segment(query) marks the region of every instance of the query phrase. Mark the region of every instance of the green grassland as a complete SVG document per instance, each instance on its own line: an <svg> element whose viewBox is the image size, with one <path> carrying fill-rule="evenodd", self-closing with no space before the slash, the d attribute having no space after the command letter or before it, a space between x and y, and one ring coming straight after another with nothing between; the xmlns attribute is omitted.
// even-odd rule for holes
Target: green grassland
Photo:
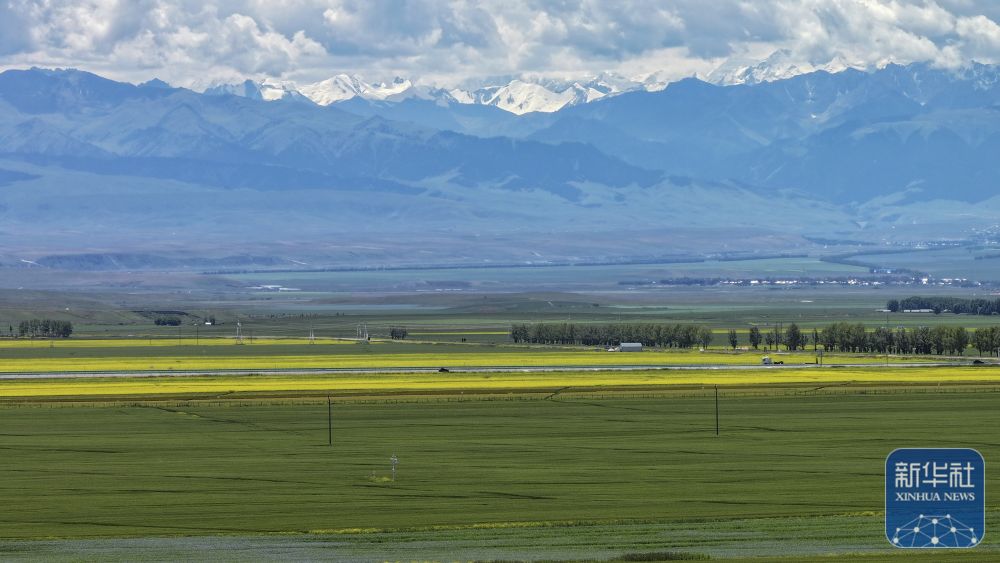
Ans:
<svg viewBox="0 0 1000 563"><path fill-rule="evenodd" d="M690 277L754 278L787 277L817 277L859 275L868 275L868 268L820 261L817 257L787 257L760 259L720 261L716 260L656 264L576 265L556 266L540 263L535 266L421 269L381 269L346 271L261 272L253 273L225 274L219 277L249 286L275 284L306 291L322 292L339 291L395 291L476 289L480 290L541 289L590 289L632 281L654 282L665 279Z"/></svg>
<svg viewBox="0 0 1000 563"><path fill-rule="evenodd" d="M187 275L182 281L163 275L163 286L153 286L152 273L136 274L136 291L122 292L119 277L127 274L110 274L103 289L43 290L0 289L0 336L26 318L53 318L73 322L75 337L151 338L232 337L239 321L246 335L307 338L311 330L319 338L354 337L359 326L366 325L373 336L387 338L390 326L405 326L413 339L450 342L504 343L511 324L545 322L602 323L694 323L721 331L732 328L742 332L753 324L764 327L795 322L807 330L837 321L862 322L871 327L955 324L973 328L999 322L989 317L898 313L887 317L880 311L889 299L913 295L945 295L968 298L988 296L988 291L974 288L913 286L874 287L814 286L726 287L666 287L618 285L618 277L634 274L637 279L659 279L670 274L660 268L695 268L713 264L708 263L614 266L571 266L503 269L430 270L232 274L234 278L212 275ZM382 292L376 280L419 279L423 276L465 276L500 276L496 285L483 284L443 290L413 288ZM735 268L734 272L766 274L772 269L812 273L811 267L865 269L828 263L809 258L777 259L713 263L720 268ZM248 289L252 283L283 282L282 276L316 278L316 291L264 292ZM157 311L179 312L183 326L154 326ZM358 278L345 285L322 285L340 277ZM577 280L603 280L590 287L579 287ZM204 319L214 316L220 324L206 327ZM714 345L724 345L724 335L720 333Z"/></svg>
<svg viewBox="0 0 1000 563"><path fill-rule="evenodd" d="M994 366L879 367L886 357L826 354L825 363L866 363L863 368L609 372L289 374L0 381L0 560L68 560L217 560L617 560L674 556L834 561L943 560L891 549L882 534L882 465L889 450L907 446L971 446L986 456L990 491L997 485L997 371ZM184 276L183 283L154 274L115 273L113 288L95 274L70 290L0 290L0 332L26 318L70 319L76 329L72 339L51 341L0 339L0 372L359 368L645 364L759 364L763 352L725 352L726 329L736 329L744 346L748 326L797 323L806 331L838 321L894 326L1000 324L990 317L880 313L887 299L912 294L908 289L785 287L630 288L618 281L690 276L855 275L866 270L802 257L753 261L652 265ZM510 345L510 324L537 322L610 323L692 323L711 327L717 336L710 349L611 354L590 348ZM942 559L974 561L1000 557L989 531L981 547ZM183 311L181 327L153 326L155 311ZM721 436L715 436L712 387L721 385ZM308 290L282 293L246 289L271 282ZM353 336L365 325L377 342L360 344L334 340ZM334 446L327 445L327 394L333 395ZM409 329L407 342L381 342L393 325ZM930 288L915 293L969 296L973 289ZM1000 506L987 497L990 529L1000 523ZM782 356L786 363L810 363L816 358L811 352ZM398 481L389 480L392 453L400 459ZM243 346L231 340L238 320L247 339ZM221 324L203 325L209 315Z"/></svg>
<svg viewBox="0 0 1000 563"><path fill-rule="evenodd" d="M981 281L1000 281L1000 248L989 247L963 246L961 247L935 248L883 254L861 254L850 257L854 260L877 267L898 269L903 268L925 273L939 279L946 278L960 278Z"/></svg>
<svg viewBox="0 0 1000 563"><path fill-rule="evenodd" d="M978 448L989 461L1000 455L1000 446L989 431L1000 423L995 390L959 387L915 392L786 392L776 387L758 395L724 388L721 394L721 435L715 436L713 395L707 390L637 394L569 393L544 397L492 395L449 400L380 398L333 404L333 446L328 445L326 400L162 401L139 400L58 405L38 403L0 406L0 444L5 460L0 467L0 551L4 558L94 559L191 559L213 550L222 559L308 559L613 560L626 554L667 553L709 556L715 559L769 556L868 561L910 558L885 542L881 523L883 459L895 447L931 445ZM978 561L1000 555L989 531L982 546L958 558ZM987 463L987 490L993 490L1000 476L996 464ZM998 505L988 497L989 529L1000 524ZM399 457L398 480L390 481L390 455Z"/></svg>

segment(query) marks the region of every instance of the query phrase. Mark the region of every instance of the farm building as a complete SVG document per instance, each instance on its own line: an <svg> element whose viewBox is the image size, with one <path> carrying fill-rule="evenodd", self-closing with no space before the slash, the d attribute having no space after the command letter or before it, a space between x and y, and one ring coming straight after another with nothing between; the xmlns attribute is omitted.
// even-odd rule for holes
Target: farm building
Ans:
<svg viewBox="0 0 1000 563"><path fill-rule="evenodd" d="M641 352L643 348L642 343L621 343L619 347L619 352Z"/></svg>

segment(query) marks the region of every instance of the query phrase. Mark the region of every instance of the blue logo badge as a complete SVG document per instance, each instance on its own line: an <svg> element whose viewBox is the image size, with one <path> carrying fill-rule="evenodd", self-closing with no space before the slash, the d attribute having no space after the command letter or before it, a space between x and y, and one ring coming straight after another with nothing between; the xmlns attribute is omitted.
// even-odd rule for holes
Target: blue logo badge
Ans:
<svg viewBox="0 0 1000 563"><path fill-rule="evenodd" d="M887 458L885 473L886 536L894 546L902 548L967 548L976 546L981 542L985 532L985 463L980 453L973 449L906 448L893 451Z"/></svg>

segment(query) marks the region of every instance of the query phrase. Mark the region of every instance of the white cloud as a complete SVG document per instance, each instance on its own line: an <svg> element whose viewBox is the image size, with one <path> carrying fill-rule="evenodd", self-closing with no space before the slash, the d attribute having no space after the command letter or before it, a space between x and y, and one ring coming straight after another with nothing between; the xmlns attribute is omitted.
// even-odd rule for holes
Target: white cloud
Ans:
<svg viewBox="0 0 1000 563"><path fill-rule="evenodd" d="M838 56L857 64L927 61L943 66L957 66L975 59L994 63L1000 46L1000 3L986 0L616 0L219 0L0 0L0 66L75 66L133 82L157 76L177 84L198 86L221 80L266 76L303 81L319 80L340 72L355 72L374 80L400 74L449 85L474 76L521 74L568 76L611 70L636 75L659 71L666 78L706 73L729 57L763 57L780 48L802 63L822 64Z"/></svg>
<svg viewBox="0 0 1000 563"><path fill-rule="evenodd" d="M0 0L0 57L16 54L31 47L28 19L24 15L21 8L12 2Z"/></svg>
<svg viewBox="0 0 1000 563"><path fill-rule="evenodd" d="M984 16L978 16L960 18L956 24L956 33L974 55L982 58L995 57L1000 50L1000 25Z"/></svg>

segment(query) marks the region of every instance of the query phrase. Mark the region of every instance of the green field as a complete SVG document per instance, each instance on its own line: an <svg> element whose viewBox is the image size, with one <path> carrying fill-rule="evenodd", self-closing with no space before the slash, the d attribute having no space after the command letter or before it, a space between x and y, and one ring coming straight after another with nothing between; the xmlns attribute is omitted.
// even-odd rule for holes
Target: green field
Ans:
<svg viewBox="0 0 1000 563"><path fill-rule="evenodd" d="M725 330L736 329L745 345L745 331L753 324L765 329L794 322L807 331L840 321L861 322L872 328L879 326L961 325L971 329L1000 323L995 317L945 314L885 314L880 311L889 299L914 295L967 297L988 297L988 291L975 288L904 286L882 287L811 286L731 287L631 287L615 285L596 290L573 291L572 280L556 276L552 291L511 292L507 290L417 291L384 294L376 291L260 292L248 290L242 281L227 282L223 289L137 293L0 290L0 336L4 336L23 319L50 318L73 322L74 338L111 338L189 341L196 338L233 338L239 321L245 337L307 338L312 331L319 339L356 337L359 327L366 327L374 338L388 338L390 327L406 327L412 340L498 344L509 342L508 332L513 323L674 323L706 325L717 332L713 347L726 346ZM156 310L181 312L182 326L155 326ZM220 324L206 327L202 319L215 316ZM292 275L333 275L337 272L287 274ZM746 262L723 262L737 266ZM532 271L548 268L521 268Z"/></svg>
<svg viewBox="0 0 1000 563"><path fill-rule="evenodd" d="M0 381L0 560L48 560L218 560L625 560L688 557L837 561L942 560L893 550L882 535L882 463L894 447L935 445L977 447L987 459L989 491L998 483L993 462L1000 448L990 433L999 421L1000 373L995 366L970 366L972 352L944 367L907 367L896 364L941 360L876 356L825 354L825 363L864 366L751 370L728 369L654 370L642 366L759 365L764 351L733 353L725 349L726 329L737 329L743 346L751 323L767 328L796 321L806 331L838 321L894 326L999 324L995 318L948 315L883 315L885 300L909 293L876 288L632 288L616 283L624 276L723 275L727 272L820 274L821 268L858 269L801 259L774 260L670 265L501 269L288 274L299 279L249 277L201 276L183 291L0 292L0 331L26 317L72 320L74 337L64 340L0 340L0 373L240 370L183 377L108 377ZM709 350L648 350L640 354L610 354L594 347L514 346L507 335L512 322L689 323L712 327L716 338ZM944 559L970 561L1000 557L989 531L982 546ZM312 291L275 293L245 290L246 284L283 283ZM184 312L180 328L153 325L159 310ZM789 364L810 364L817 359L812 351L776 356ZM713 386L720 385L721 436L715 437ZM327 445L327 395L333 398L334 445ZM461 372L474 366L521 366L522 371ZM385 341L390 326L409 330L406 342ZM351 342L359 326L371 330L372 344ZM988 497L989 527L998 524L1000 507ZM614 364L640 366L636 371L586 370ZM968 290L933 288L927 292L968 297ZM379 370L362 373L315 373L324 368ZM398 481L389 480L392 453L400 459ZM574 286L576 277L588 277L600 291ZM468 277L469 287L448 288L455 275ZM433 367L426 373L392 373L410 367ZM366 291L369 283L406 293ZM247 343L232 340L239 320ZM570 367L569 371L542 371L539 366ZM508 294L522 285L540 290ZM220 325L202 324L210 314Z"/></svg>
<svg viewBox="0 0 1000 563"><path fill-rule="evenodd" d="M542 263L534 266L489 267L473 268L406 269L339 271L266 272L239 274L226 274L219 276L248 286L277 285L313 292L356 291L387 291L504 290L529 288L533 290L575 290L614 287L629 281L657 282L664 279L690 277L753 278L788 277L827 277L868 274L868 268L820 261L817 257L789 257L727 261L713 260L657 264L577 265L555 266Z"/></svg>
<svg viewBox="0 0 1000 563"><path fill-rule="evenodd" d="M205 549L222 549L254 559L316 557L347 559L613 559L629 553L678 552L722 558L771 555L806 556L865 554L879 560L899 556L882 536L882 475L885 456L895 447L937 445L977 447L989 461L1000 455L1000 447L985 430L1000 424L996 391L986 387L828 389L724 388L721 395L721 436L714 435L713 396L704 389L538 395L514 395L338 401L333 405L333 446L327 445L327 407L324 400L158 401L78 403L74 406L39 403L0 406L0 446L5 452L0 478L2 554L71 559L87 553L134 558L138 547L159 559L192 558ZM988 532L977 557L999 556ZM998 525L998 505L988 499L989 527ZM390 455L400 458L397 481L390 481ZM988 490L998 482L997 465L988 463ZM937 424L921 424L929 415Z"/></svg>
<svg viewBox="0 0 1000 563"><path fill-rule="evenodd" d="M861 254L850 257L855 260L878 267L898 269L903 268L925 273L939 279L948 278L960 278L978 281L1000 281L1000 251L995 247L981 247L968 246L933 249L927 249L881 254Z"/></svg>

